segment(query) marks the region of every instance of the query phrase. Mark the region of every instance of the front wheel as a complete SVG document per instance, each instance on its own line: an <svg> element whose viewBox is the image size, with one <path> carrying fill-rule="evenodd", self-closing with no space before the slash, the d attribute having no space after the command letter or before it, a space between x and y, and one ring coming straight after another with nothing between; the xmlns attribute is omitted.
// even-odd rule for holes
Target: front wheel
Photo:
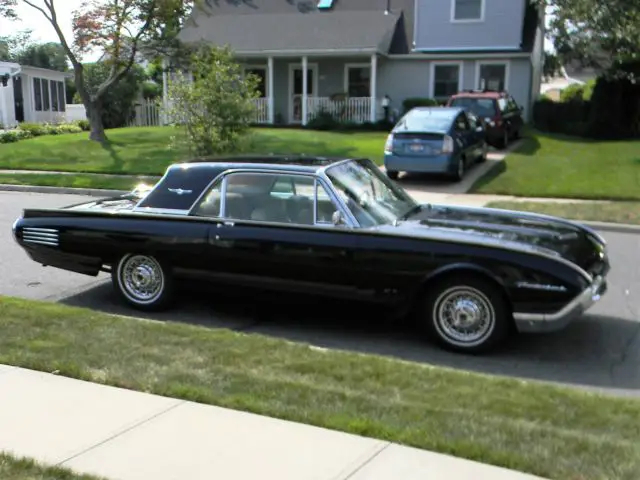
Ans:
<svg viewBox="0 0 640 480"><path fill-rule="evenodd" d="M461 274L445 278L430 288L421 313L420 323L424 330L442 346L449 350L468 353L479 353L486 352L495 348L504 341L509 331L509 309L500 289L484 279L476 276Z"/></svg>
<svg viewBox="0 0 640 480"><path fill-rule="evenodd" d="M141 254L126 254L120 258L112 272L112 282L120 297L127 303L137 309L147 311L154 311L162 309L168 305L172 297L173 291L173 279L169 267L151 255Z"/></svg>

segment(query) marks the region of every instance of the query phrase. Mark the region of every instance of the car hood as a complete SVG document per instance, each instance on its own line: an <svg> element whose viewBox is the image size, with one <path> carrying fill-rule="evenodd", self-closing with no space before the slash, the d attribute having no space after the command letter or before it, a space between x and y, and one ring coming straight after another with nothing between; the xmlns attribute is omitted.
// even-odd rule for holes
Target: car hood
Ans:
<svg viewBox="0 0 640 480"><path fill-rule="evenodd" d="M482 244L489 246L505 246L520 250L543 253L560 256L585 268L593 258L595 253L605 247L605 242L600 236L586 226L557 217L507 210L437 205L424 205L419 212L394 225L383 226L382 229L390 232L394 229L400 234Z"/></svg>

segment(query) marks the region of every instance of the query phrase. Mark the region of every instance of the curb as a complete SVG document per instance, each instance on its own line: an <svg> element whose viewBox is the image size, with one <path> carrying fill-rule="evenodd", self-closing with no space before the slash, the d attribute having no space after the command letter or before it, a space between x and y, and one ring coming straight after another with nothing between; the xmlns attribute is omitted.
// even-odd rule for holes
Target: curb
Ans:
<svg viewBox="0 0 640 480"><path fill-rule="evenodd" d="M78 188L64 187L42 186L20 185L0 184L0 191L11 191L27 193L71 194L74 195L93 196L100 197L119 196L129 192L125 191L100 189Z"/></svg>
<svg viewBox="0 0 640 480"><path fill-rule="evenodd" d="M27 193L45 193L54 194L77 195L100 197L120 196L130 192L128 191L97 189L92 189L63 187L41 186L19 185L0 184L0 191L11 191ZM580 220L572 220L595 229L600 230L617 233L625 233L640 234L640 225L625 224Z"/></svg>

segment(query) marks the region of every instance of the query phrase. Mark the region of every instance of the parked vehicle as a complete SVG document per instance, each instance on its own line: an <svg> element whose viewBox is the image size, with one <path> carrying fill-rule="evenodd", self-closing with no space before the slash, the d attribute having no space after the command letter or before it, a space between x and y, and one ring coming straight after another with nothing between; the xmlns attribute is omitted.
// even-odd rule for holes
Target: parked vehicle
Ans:
<svg viewBox="0 0 640 480"><path fill-rule="evenodd" d="M176 282L189 278L204 282L219 282L243 288L255 287L292 293L301 292L377 302L414 316L420 326L446 348L468 352L486 351L505 341L512 327L521 332L542 332L561 329L597 301L606 290L606 276L610 268L605 241L590 228L564 219L528 213L482 208L419 204L368 159L268 156L222 158L214 162L187 162L171 166L152 189L60 208L26 209L13 225L13 237L33 261L44 265L93 276L109 271L116 291L128 305L145 311L166 308L171 302Z"/></svg>
<svg viewBox="0 0 640 480"><path fill-rule="evenodd" d="M500 149L506 148L511 140L519 138L524 124L522 116L523 110L508 92L485 90L466 90L452 96L447 100L447 105L453 107L462 107L472 112L484 122L486 139L489 144Z"/></svg>
<svg viewBox="0 0 640 480"><path fill-rule="evenodd" d="M439 107L415 107L405 114L394 127L388 136L384 149L384 165L389 178L396 180L400 171L445 174L458 181L462 180L467 169L474 163L485 161L488 150L483 127L473 115L458 107L451 108Z"/></svg>

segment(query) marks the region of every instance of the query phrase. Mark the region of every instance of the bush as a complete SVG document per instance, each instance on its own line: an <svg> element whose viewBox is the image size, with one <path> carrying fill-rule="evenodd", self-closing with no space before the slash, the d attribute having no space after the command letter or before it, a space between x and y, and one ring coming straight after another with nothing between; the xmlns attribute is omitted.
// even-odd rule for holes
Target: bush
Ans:
<svg viewBox="0 0 640 480"><path fill-rule="evenodd" d="M32 123L24 122L19 124L18 128L23 131L30 133L32 137L35 137L48 134L47 128L46 124Z"/></svg>
<svg viewBox="0 0 640 480"><path fill-rule="evenodd" d="M582 101L584 95L585 85L581 84L572 84L561 90L560 95L560 102L571 102Z"/></svg>
<svg viewBox="0 0 640 480"><path fill-rule="evenodd" d="M586 133L587 127L587 121L589 114L591 103L580 100L581 101L555 102L546 98L541 98L533 104L533 120L535 127L542 131L554 133L562 133L574 135L582 135Z"/></svg>
<svg viewBox="0 0 640 480"><path fill-rule="evenodd" d="M0 144L13 143L18 141L21 140L21 136L19 132L16 130L9 130L11 131L7 131L0 133Z"/></svg>
<svg viewBox="0 0 640 480"><path fill-rule="evenodd" d="M305 127L314 130L335 130L344 125L336 119L330 112L324 109L320 109L307 123Z"/></svg>
<svg viewBox="0 0 640 480"><path fill-rule="evenodd" d="M77 120L73 122L76 125L83 131L90 131L90 123L88 120L84 119L80 120Z"/></svg>
<svg viewBox="0 0 640 480"><path fill-rule="evenodd" d="M421 97L408 97L403 102L403 114L416 107L424 107L437 106L441 104L436 100L431 98Z"/></svg>

